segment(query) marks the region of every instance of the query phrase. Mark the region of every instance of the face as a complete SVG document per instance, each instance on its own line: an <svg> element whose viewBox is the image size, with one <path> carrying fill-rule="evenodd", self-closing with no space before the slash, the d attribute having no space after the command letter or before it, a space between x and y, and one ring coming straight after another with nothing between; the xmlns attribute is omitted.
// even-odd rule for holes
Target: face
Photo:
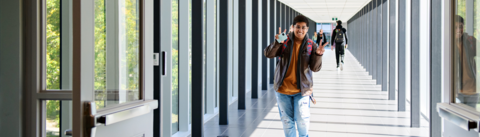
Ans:
<svg viewBox="0 0 480 137"><path fill-rule="evenodd" d="M323 29L320 29L320 34L323 34Z"/></svg>
<svg viewBox="0 0 480 137"><path fill-rule="evenodd" d="M303 39L308 31L308 28L306 23L304 22L297 22L294 27L294 31L295 37L300 38L298 39Z"/></svg>
<svg viewBox="0 0 480 137"><path fill-rule="evenodd" d="M455 34L456 38L460 38L464 32L464 23L458 22L456 22L455 25Z"/></svg>

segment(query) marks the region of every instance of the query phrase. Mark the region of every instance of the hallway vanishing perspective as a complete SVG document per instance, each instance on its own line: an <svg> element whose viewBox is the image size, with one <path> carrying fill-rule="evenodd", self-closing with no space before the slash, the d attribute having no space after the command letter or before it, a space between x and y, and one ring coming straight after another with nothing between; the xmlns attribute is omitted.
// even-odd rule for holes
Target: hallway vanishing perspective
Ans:
<svg viewBox="0 0 480 137"><path fill-rule="evenodd" d="M293 131L285 135L294 125L292 121L299 121L298 131L303 136L322 137L480 137L480 80L479 71L480 39L480 3L475 0L0 0L0 137L226 137L293 137ZM346 46L345 65L341 71L336 68L335 52L329 48L335 44L339 47ZM313 95L317 102L308 106L309 95ZM281 120L278 106L282 107L282 116ZM286 122L290 129L282 129ZM310 119L308 127L304 120ZM304 115L308 108L310 115Z"/></svg>
<svg viewBox="0 0 480 137"><path fill-rule="evenodd" d="M388 95L386 91L381 91L381 87L371 78L354 57L347 49L345 57L345 67L343 71L336 71L335 53L328 48L324 54L322 71L314 73L314 95L317 101L317 105L311 104L310 113L310 127L309 134L313 137L401 137L406 136L411 137L429 137L428 121L422 118L420 128L410 128L409 110L401 112L396 110L396 100L388 100ZM257 99L252 99L246 110L237 110L235 107L230 109L232 125L218 125L218 116L206 124L205 136L254 137L267 137L284 136L283 129L275 99L274 90L263 90L262 96Z"/></svg>

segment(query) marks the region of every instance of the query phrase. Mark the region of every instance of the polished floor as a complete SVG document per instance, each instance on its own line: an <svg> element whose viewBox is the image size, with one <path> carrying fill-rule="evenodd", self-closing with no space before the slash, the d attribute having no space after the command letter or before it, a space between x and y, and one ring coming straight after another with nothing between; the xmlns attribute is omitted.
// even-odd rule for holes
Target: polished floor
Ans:
<svg viewBox="0 0 480 137"><path fill-rule="evenodd" d="M347 50L345 60L345 66L343 71L337 71L335 67L335 57L334 52L328 49L325 54L323 60L323 67L321 71L314 74L314 94L317 101L316 105L311 104L311 123L309 133L310 137L418 137L428 137L428 122L422 118L421 128L410 128L409 119L409 111L401 112L396 111L396 101L392 100L387 100L387 92L383 91L361 66L355 58ZM231 105L229 113L229 125L218 125L218 116L207 122L205 126L205 137L212 137L224 136L233 137L280 137L284 136L282 125L279 115L273 90L262 90L258 99L247 99L247 110L238 110L236 102Z"/></svg>

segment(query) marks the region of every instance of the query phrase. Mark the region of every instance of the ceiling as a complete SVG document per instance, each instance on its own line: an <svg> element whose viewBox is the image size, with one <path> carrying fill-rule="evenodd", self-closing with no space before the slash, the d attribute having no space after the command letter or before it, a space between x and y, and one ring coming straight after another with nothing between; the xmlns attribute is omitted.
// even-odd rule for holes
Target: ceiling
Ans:
<svg viewBox="0 0 480 137"><path fill-rule="evenodd" d="M372 0L278 0L287 5L302 14L313 20L318 23L329 22L333 22L331 18L335 17L345 22L349 19L362 8Z"/></svg>

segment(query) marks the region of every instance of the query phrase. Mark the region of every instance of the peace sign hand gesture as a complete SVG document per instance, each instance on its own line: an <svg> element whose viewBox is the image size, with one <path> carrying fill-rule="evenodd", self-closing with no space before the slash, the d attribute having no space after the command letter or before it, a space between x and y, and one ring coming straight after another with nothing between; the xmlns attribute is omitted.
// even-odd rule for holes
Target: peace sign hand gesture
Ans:
<svg viewBox="0 0 480 137"><path fill-rule="evenodd" d="M324 48L326 44L324 45L319 45L316 51L317 54L319 55L323 55L325 51L325 48ZM322 43L323 39L322 40L321 38L320 43Z"/></svg>

